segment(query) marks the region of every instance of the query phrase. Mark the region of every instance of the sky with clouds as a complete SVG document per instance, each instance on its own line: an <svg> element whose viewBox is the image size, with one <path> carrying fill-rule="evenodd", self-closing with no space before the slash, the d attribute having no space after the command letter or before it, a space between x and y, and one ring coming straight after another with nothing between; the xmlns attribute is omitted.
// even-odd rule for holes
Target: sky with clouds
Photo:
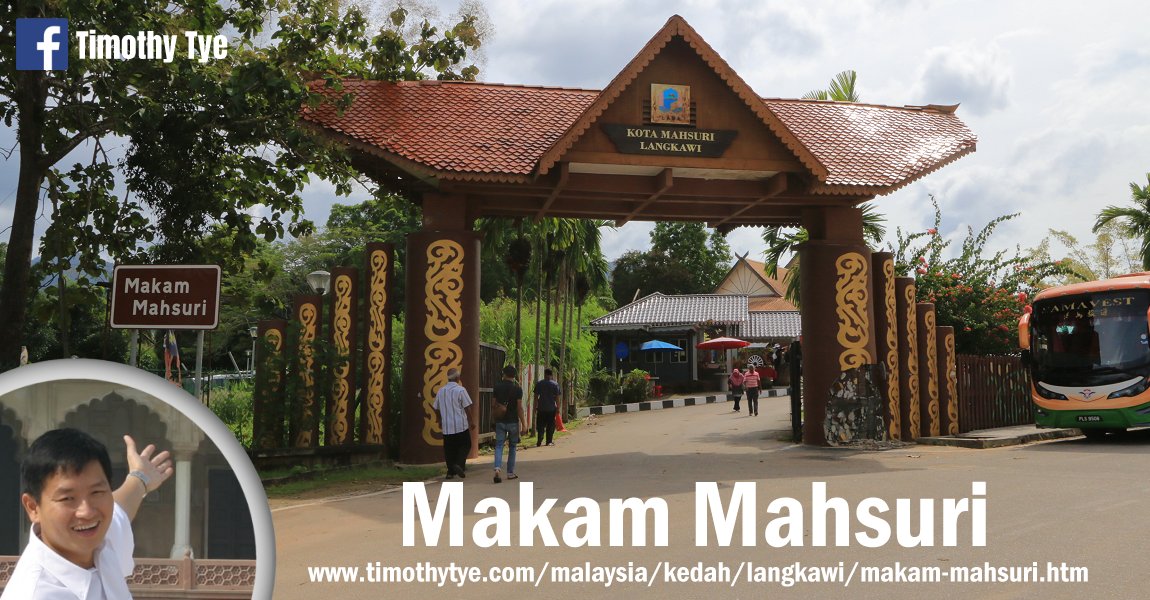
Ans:
<svg viewBox="0 0 1150 600"><path fill-rule="evenodd" d="M486 5L497 32L486 48L481 80L602 89L673 13L683 16L756 92L765 97L799 97L809 90L823 88L836 73L850 68L858 72L857 87L863 102L889 105L961 103L958 114L979 137L978 151L891 195L876 198L890 229L923 230L934 220L929 198L933 193L942 207L944 235L962 237L968 226L979 228L998 215L1021 211L1021 217L1005 224L992 240L1000 246L1036 246L1050 228L1064 229L1085 240L1100 207L1128 202L1130 181L1145 184L1150 165L1150 49L1145 40L1145 24L1150 21L1150 3L1139 1L1062 2L911 0L770 0L619 1L487 0ZM629 249L646 248L650 223L635 223L604 235L605 251L611 259ZM733 250L760 258L764 249L759 229L739 228L727 236ZM440 3L448 14L453 4Z"/></svg>
<svg viewBox="0 0 1150 600"><path fill-rule="evenodd" d="M979 137L978 151L876 202L887 218L890 240L896 227L921 231L932 224L931 194L937 198L943 210L943 235L956 238L1000 215L1019 211L1023 215L999 228L992 246L1036 246L1050 228L1064 229L1085 240L1101 207L1128 202L1130 181L1145 184L1150 164L1150 48L1145 42L1145 24L1150 21L1150 2L1101 0L1088 5L1063 1L955 0L638 0L485 0L496 34L483 50L482 81L602 89L674 13L683 16L756 92L765 97L799 97L811 89L824 88L836 72L855 69L862 102L888 105L961 103L958 114ZM629 249L646 249L651 223L635 223L604 233L604 251L611 260ZM336 198L332 187L317 183L306 191L305 216L322 225L333 202L350 203L364 199L362 190L350 198ZM15 193L16 155L0 163L0 231L8 230ZM759 229L738 228L727 236L733 251L760 259L764 250ZM14 131L0 127L0 146L13 147ZM450 0L435 0L443 14L451 14L459 4Z"/></svg>

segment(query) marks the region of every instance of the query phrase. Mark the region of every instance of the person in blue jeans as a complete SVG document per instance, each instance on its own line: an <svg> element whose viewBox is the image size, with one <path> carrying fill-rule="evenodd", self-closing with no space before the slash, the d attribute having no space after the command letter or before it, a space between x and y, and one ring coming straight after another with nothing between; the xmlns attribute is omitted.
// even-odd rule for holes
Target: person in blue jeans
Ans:
<svg viewBox="0 0 1150 600"><path fill-rule="evenodd" d="M512 366L506 366L503 370L502 380L495 385L493 390L494 414L503 414L494 419L494 428L496 437L494 459L494 483L500 483L502 479L502 453L505 440L508 444L507 467L507 480L513 480L519 478L515 471L517 447L520 440L520 431L526 429L524 406L522 402L523 392L517 381L517 370Z"/></svg>
<svg viewBox="0 0 1150 600"><path fill-rule="evenodd" d="M553 439L556 426L556 416L558 409L558 403L561 392L551 368L545 368L544 373L544 379L536 383L534 390L534 397L536 405L536 426L537 434L536 447L540 446L545 438L548 446L554 446Z"/></svg>

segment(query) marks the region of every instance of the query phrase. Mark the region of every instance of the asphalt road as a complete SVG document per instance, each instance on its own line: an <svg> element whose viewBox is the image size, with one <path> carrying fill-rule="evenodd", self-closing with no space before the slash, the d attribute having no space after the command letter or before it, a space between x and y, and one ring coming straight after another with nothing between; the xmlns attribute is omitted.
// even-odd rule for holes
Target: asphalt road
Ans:
<svg viewBox="0 0 1150 600"><path fill-rule="evenodd" d="M436 546L425 544L414 509L415 546L403 547L404 496L396 491L276 510L273 514L278 551L275 598L501 598L529 595L551 598L1045 598L1145 598L1142 574L1148 527L1145 513L1150 491L1150 432L1136 432L1102 444L1077 438L990 450L918 446L879 451L798 447L786 441L788 398L763 399L762 416L749 417L722 404L601 417L558 441L558 446L521 451L518 482L491 483L491 456L474 460L462 488L462 546L450 547L446 528ZM744 547L741 521L735 521L731 544L720 544L711 528L705 545L696 539L696 482L715 482L724 511L734 489L755 489L753 537ZM629 527L621 528L624 546L610 546L610 499L661 498L666 504L668 546L655 546L652 517L645 545L639 547ZM398 576L419 577L419 565L477 567L480 581L456 584L376 582L368 563L402 568ZM560 546L547 548L537 531L530 547L521 544L521 482L532 482L536 511L548 497L557 500L548 517ZM475 515L476 504L489 498L506 500L510 547L480 547L472 537L496 532L494 512ZM842 497L850 535L836 547L835 511L817 519L811 509L821 481L829 498ZM358 567L351 583L312 583L308 567ZM934 525L931 545L903 547L896 514L903 514L908 539L921 532L920 517ZM950 519L956 523L954 545L944 545L945 499L958 499L958 507L977 508ZM879 535L866 519L882 519L891 531L885 542L869 548L855 535ZM523 583L491 582L491 568L522 567ZM1028 578L1028 582L953 583L963 573L951 567L970 567L967 578ZM570 547L563 542L565 527L573 543L593 530L600 532L599 546ZM565 504L580 497L599 509L600 517L592 520L587 507L565 514ZM856 513L868 497L886 503L888 512ZM553 581L553 577L606 577L611 572L612 583ZM1051 582L1050 562L1061 576L1089 577L1086 583ZM818 545L811 524L827 521L827 542ZM438 480L424 486L433 509L443 482ZM985 546L976 545L980 530L972 513L985 513ZM695 583L677 580L680 574L722 579ZM986 494L975 494L975 482L986 482ZM934 502L930 510L920 510L922 501ZM912 583L915 577L940 581Z"/></svg>

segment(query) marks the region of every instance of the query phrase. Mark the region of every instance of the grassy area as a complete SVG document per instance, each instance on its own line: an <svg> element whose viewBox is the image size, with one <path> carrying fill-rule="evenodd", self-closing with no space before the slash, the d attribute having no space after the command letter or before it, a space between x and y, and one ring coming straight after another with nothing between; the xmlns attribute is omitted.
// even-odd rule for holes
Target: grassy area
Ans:
<svg viewBox="0 0 1150 600"><path fill-rule="evenodd" d="M260 476L265 480L298 475L306 477L283 482L266 484L266 492L269 499L296 500L372 491L396 485L406 481L424 481L444 474L444 465L438 464L426 466L406 466L400 467L389 465L338 469L316 473L312 473L300 466L261 471ZM534 447L535 436L521 436L520 448ZM578 419L565 423L566 427L572 430L586 425L586 421ZM492 445L484 445L480 451L481 455L493 455ZM569 434L556 432L556 440Z"/></svg>
<svg viewBox="0 0 1150 600"><path fill-rule="evenodd" d="M270 484L266 486L267 496L271 499L314 497L386 487L408 481L423 481L442 474L443 470L442 466L410 466L406 467L386 466L372 466L360 468L335 470L316 475L308 479L291 481L280 484ZM268 477L272 473L262 472L261 477Z"/></svg>

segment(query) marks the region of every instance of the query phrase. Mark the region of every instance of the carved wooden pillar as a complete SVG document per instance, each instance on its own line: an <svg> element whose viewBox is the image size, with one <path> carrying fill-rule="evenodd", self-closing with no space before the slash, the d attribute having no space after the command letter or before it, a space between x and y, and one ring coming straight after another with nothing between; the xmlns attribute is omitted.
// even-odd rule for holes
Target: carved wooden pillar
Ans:
<svg viewBox="0 0 1150 600"><path fill-rule="evenodd" d="M873 334L871 295L870 252L862 238L861 213L857 208L835 208L810 209L804 216L804 223L812 238L800 247L803 345L804 415L803 440L805 444L826 445L824 422L832 384L843 372L875 362L875 342Z"/></svg>
<svg viewBox="0 0 1150 600"><path fill-rule="evenodd" d="M367 273L366 277L365 338L363 348L363 405L360 411L359 434L361 443L371 445L387 445L389 424L388 398L391 384L391 346L392 282L394 270L394 248L391 244L371 243L366 246Z"/></svg>
<svg viewBox="0 0 1150 600"><path fill-rule="evenodd" d="M446 383L447 370L454 367L461 370L460 384L467 390L473 402L469 413L472 436L472 455L477 454L478 435L479 367L479 287L480 247L478 234L471 231L464 198L426 193L423 198L424 230L407 235L404 391L402 425L401 461L414 464L442 462L442 434L438 418L432 406L436 392Z"/></svg>
<svg viewBox="0 0 1150 600"><path fill-rule="evenodd" d="M940 367L939 380L939 390L940 412L942 419L942 435L959 435L959 421L957 387L957 362L955 342L955 331L953 326L938 326L937 346L938 362Z"/></svg>
<svg viewBox="0 0 1150 600"><path fill-rule="evenodd" d="M292 445L299 448L316 447L319 443L319 430L321 406L318 395L321 370L316 354L316 344L322 312L322 297L318 295L298 295L295 300L293 315L298 327L295 346L296 378L296 388L292 424Z"/></svg>
<svg viewBox="0 0 1150 600"><path fill-rule="evenodd" d="M919 361L917 348L918 344L915 279L908 277L899 277L895 279L896 289L897 334L899 342L899 380L902 434L904 440L913 441L920 436Z"/></svg>
<svg viewBox="0 0 1150 600"><path fill-rule="evenodd" d="M257 325L257 340L253 362L256 371L253 394L253 449L268 449L285 447L285 409L286 405L285 382L285 358L287 322L283 319L261 320Z"/></svg>
<svg viewBox="0 0 1150 600"><path fill-rule="evenodd" d="M325 445L346 445L354 442L352 426L356 390L357 386L355 353L358 325L358 270L351 267L338 267L331 270L331 304L328 334L331 351L330 391L327 400L327 417L325 431Z"/></svg>
<svg viewBox="0 0 1150 600"><path fill-rule="evenodd" d="M936 317L934 303L918 303L916 308L917 316L920 394L921 427L920 436L939 436L941 432L941 425L939 399L939 380L938 373Z"/></svg>
<svg viewBox="0 0 1150 600"><path fill-rule="evenodd" d="M899 386L897 309L893 254L886 252L873 253L871 262L873 278L875 326L877 362L884 365L886 373L885 400L883 415L888 439L902 440Z"/></svg>

